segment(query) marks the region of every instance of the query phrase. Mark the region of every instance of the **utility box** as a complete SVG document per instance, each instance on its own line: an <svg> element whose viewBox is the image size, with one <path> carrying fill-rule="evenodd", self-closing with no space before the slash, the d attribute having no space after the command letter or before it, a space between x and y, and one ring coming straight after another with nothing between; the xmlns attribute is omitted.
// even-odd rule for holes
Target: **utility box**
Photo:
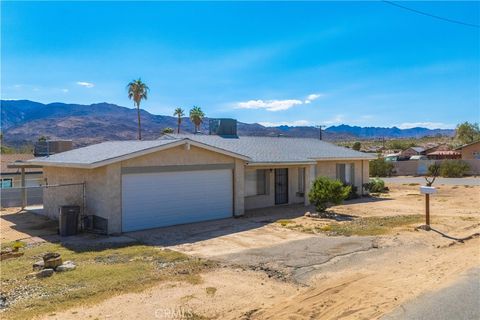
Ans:
<svg viewBox="0 0 480 320"><path fill-rule="evenodd" d="M218 119L210 119L209 122L209 134L212 135L216 135L230 137L236 137L237 135L237 120L233 119L225 118L222 118Z"/></svg>
<svg viewBox="0 0 480 320"><path fill-rule="evenodd" d="M59 225L59 230L60 236L70 236L78 234L78 230L80 211L80 206L60 206Z"/></svg>
<svg viewBox="0 0 480 320"><path fill-rule="evenodd" d="M420 192L423 194L433 194L437 193L437 189L435 187L421 186L420 188Z"/></svg>

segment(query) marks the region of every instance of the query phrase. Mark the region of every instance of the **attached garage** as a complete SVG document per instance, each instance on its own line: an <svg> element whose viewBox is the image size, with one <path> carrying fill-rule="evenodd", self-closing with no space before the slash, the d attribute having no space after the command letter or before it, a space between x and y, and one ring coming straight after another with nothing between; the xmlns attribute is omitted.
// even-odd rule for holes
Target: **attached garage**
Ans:
<svg viewBox="0 0 480 320"><path fill-rule="evenodd" d="M209 166L198 166L197 170L190 170L186 165L183 171L171 171L166 168L161 168L165 172L126 173L122 175L122 231L125 232L160 227L232 217L233 213L233 168L225 168L225 166L215 166L224 168L208 169Z"/></svg>

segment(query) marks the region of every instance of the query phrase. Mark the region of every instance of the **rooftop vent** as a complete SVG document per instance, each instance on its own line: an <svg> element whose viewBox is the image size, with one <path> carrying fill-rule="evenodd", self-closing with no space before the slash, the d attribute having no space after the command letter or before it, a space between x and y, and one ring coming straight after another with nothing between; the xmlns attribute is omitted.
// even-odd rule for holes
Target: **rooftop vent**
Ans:
<svg viewBox="0 0 480 320"><path fill-rule="evenodd" d="M222 118L220 119L210 119L209 122L209 134L211 135L228 136L237 136L237 120L228 118Z"/></svg>

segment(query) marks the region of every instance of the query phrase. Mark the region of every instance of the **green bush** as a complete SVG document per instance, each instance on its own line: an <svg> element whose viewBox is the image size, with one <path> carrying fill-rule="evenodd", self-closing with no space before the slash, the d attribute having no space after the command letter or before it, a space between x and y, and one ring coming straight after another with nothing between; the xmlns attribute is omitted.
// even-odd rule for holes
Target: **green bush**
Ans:
<svg viewBox="0 0 480 320"><path fill-rule="evenodd" d="M329 206L341 204L343 200L347 199L351 191L351 186L345 186L338 180L330 179L326 177L319 177L314 181L308 196L311 203L315 205L317 212L324 212Z"/></svg>
<svg viewBox="0 0 480 320"><path fill-rule="evenodd" d="M361 147L361 143L357 141L358 142L356 142L352 145L352 149L358 151L360 151Z"/></svg>
<svg viewBox="0 0 480 320"><path fill-rule="evenodd" d="M387 161L383 158L380 158L370 161L369 165L370 175L372 177L382 177L391 176L393 172L394 167L393 163Z"/></svg>
<svg viewBox="0 0 480 320"><path fill-rule="evenodd" d="M388 191L388 188L385 187L385 185L384 181L378 178L374 178L369 180L369 182L364 184L363 186L368 192L375 193L383 193Z"/></svg>
<svg viewBox="0 0 480 320"><path fill-rule="evenodd" d="M350 187L350 191L346 200L350 200L359 198L358 192L358 188L356 186L349 184L344 184L345 187Z"/></svg>
<svg viewBox="0 0 480 320"><path fill-rule="evenodd" d="M440 166L440 175L443 177L462 177L467 173L470 168L468 164L460 160L446 160L448 161L443 161Z"/></svg>

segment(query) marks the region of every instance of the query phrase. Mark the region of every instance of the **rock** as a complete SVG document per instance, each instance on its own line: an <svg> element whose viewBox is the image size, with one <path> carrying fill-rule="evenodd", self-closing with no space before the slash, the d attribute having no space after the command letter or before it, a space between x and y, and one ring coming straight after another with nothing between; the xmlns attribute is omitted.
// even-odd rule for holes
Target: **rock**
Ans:
<svg viewBox="0 0 480 320"><path fill-rule="evenodd" d="M44 266L46 268L50 268L54 269L62 264L62 260L60 254L56 253L47 253L43 256Z"/></svg>
<svg viewBox="0 0 480 320"><path fill-rule="evenodd" d="M64 263L56 268L55 271L59 272L63 272L75 270L76 269L76 265L71 261L65 261Z"/></svg>
<svg viewBox="0 0 480 320"><path fill-rule="evenodd" d="M44 269L45 265L43 260L40 260L36 262L33 265L33 270L35 271L39 271L43 269Z"/></svg>
<svg viewBox="0 0 480 320"><path fill-rule="evenodd" d="M39 278L43 278L52 276L54 272L54 270L50 268L46 268L36 273L36 277Z"/></svg>
<svg viewBox="0 0 480 320"><path fill-rule="evenodd" d="M9 304L8 305L7 297L5 295L1 294L0 295L0 310L3 309L7 308Z"/></svg>

